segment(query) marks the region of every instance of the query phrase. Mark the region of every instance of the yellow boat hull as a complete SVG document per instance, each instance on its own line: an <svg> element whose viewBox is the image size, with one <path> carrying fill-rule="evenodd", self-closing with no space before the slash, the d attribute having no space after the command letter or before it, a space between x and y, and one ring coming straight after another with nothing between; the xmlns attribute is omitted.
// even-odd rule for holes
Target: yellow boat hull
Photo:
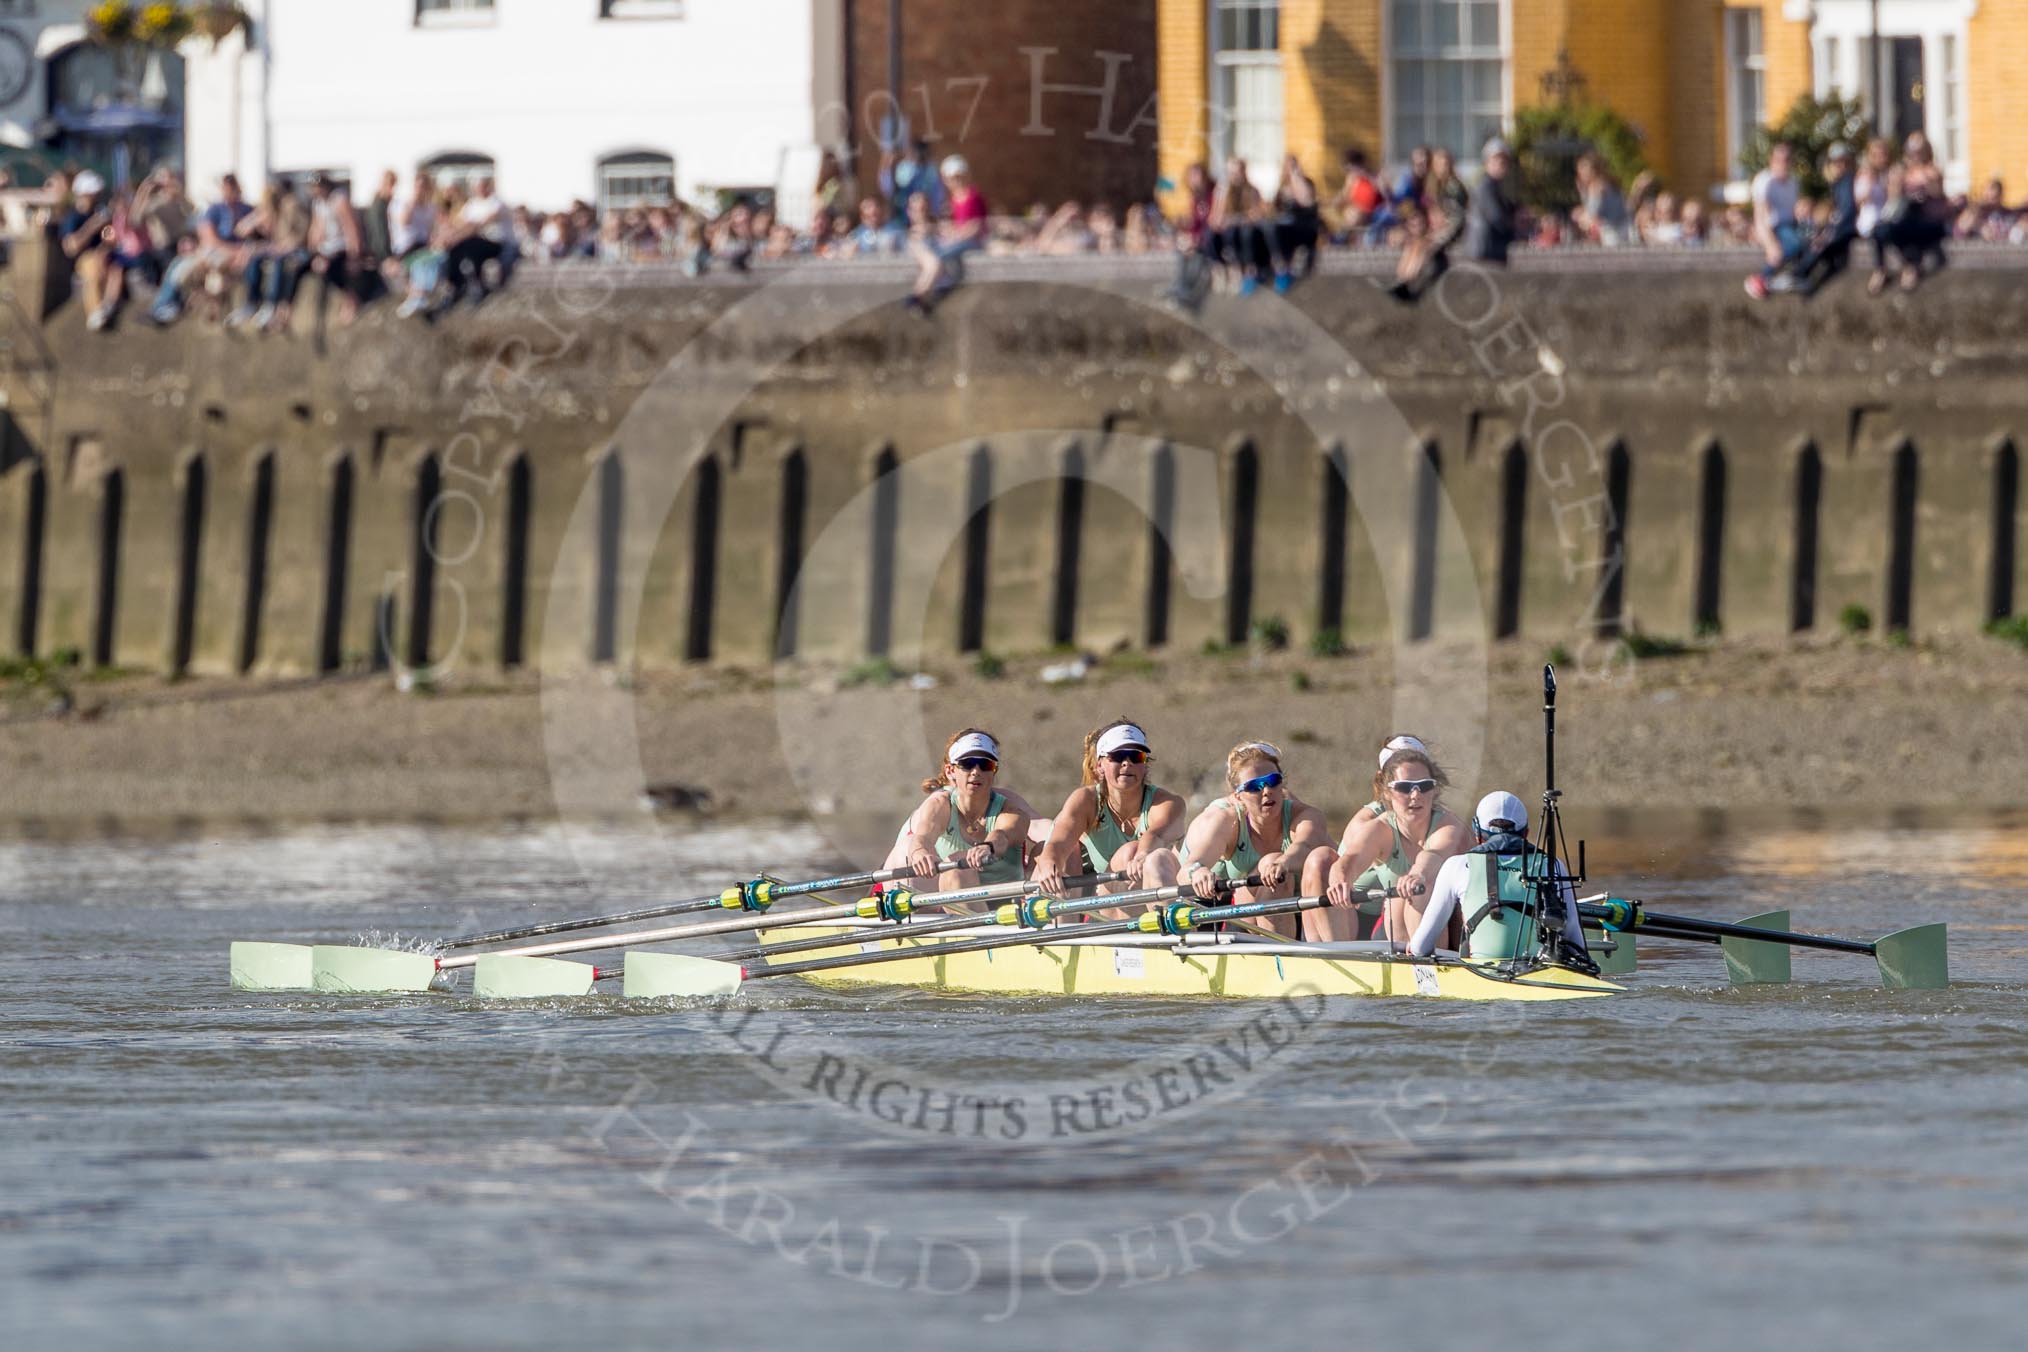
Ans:
<svg viewBox="0 0 2028 1352"><path fill-rule="evenodd" d="M831 986L910 985L963 993L1041 995L1274 998L1292 995L1398 996L1472 1000L1557 1000L1610 995L1625 988L1599 978L1561 967L1546 967L1520 977L1507 977L1490 967L1452 959L1417 959L1379 952L1337 953L1328 956L1246 953L1241 945L1209 945L1178 951L1172 947L1089 944L1023 945L965 953L937 953L938 938L891 937L892 929L797 926L766 931L764 943L838 935L839 946L785 956L784 963L846 954L924 949L924 956L803 974L805 979Z"/></svg>

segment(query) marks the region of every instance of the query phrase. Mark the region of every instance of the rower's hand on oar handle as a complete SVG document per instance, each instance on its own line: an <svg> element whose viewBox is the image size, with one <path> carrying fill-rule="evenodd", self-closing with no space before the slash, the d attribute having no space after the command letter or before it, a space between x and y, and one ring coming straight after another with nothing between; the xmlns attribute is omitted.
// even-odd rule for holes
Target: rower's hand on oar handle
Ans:
<svg viewBox="0 0 2028 1352"><path fill-rule="evenodd" d="M926 879L934 877L939 870L939 861L935 853L925 845L918 842L910 847L908 854L908 863L915 877Z"/></svg>
<svg viewBox="0 0 2028 1352"><path fill-rule="evenodd" d="M972 847L964 854L965 867L974 871L983 869L991 864L996 856L996 851L990 843L983 843Z"/></svg>

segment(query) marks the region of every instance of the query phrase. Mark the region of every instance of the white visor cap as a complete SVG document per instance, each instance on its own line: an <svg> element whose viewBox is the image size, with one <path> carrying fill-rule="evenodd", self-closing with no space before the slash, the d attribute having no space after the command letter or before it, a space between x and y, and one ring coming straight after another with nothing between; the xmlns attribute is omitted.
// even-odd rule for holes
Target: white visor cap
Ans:
<svg viewBox="0 0 2028 1352"><path fill-rule="evenodd" d="M1528 817L1525 805L1516 795L1505 791L1495 791L1484 796L1477 805L1474 815L1478 826L1489 833L1499 831L1525 831L1528 825Z"/></svg>
<svg viewBox="0 0 2028 1352"><path fill-rule="evenodd" d="M1428 756L1427 747L1417 738L1406 734L1392 739L1385 744L1379 754L1377 768L1384 769L1388 760L1397 752L1408 751L1424 756Z"/></svg>
<svg viewBox="0 0 2028 1352"><path fill-rule="evenodd" d="M983 755L989 757L997 763L1000 759L1000 750L993 738L981 732L970 732L959 738L950 747L946 757L949 763L956 764L969 755Z"/></svg>
<svg viewBox="0 0 2028 1352"><path fill-rule="evenodd" d="M1148 739L1141 729L1131 724L1120 724L1109 729L1099 737L1095 749L1096 755L1102 759L1114 751L1129 747L1134 747L1146 751L1150 750Z"/></svg>

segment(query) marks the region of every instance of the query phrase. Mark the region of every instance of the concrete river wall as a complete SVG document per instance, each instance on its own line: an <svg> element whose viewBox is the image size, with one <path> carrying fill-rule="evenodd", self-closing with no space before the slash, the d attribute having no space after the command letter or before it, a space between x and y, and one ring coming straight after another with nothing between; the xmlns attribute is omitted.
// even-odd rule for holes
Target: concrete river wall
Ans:
<svg viewBox="0 0 2028 1352"><path fill-rule="evenodd" d="M166 672L307 674L381 664L480 670L540 664L910 660L965 651L1242 642L1261 629L1355 644L1466 635L1577 648L1622 635L1826 633L1853 607L1887 630L1965 630L2014 611L2020 593L2018 439L2028 432L2028 272L2001 256L1970 257L1914 295L1871 299L1849 278L1812 303L1747 300L1738 258L1593 256L1578 266L1543 260L1494 274L1461 268L1418 307L1393 303L1357 265L1336 264L1283 298L1215 296L1194 319L1159 306L1164 260L989 261L930 319L900 309L906 271L839 264L705 283L611 269L523 277L496 302L427 327L372 310L353 329L256 339L198 324L87 335L75 306L10 305L0 355L6 419L0 478L0 648Z"/></svg>

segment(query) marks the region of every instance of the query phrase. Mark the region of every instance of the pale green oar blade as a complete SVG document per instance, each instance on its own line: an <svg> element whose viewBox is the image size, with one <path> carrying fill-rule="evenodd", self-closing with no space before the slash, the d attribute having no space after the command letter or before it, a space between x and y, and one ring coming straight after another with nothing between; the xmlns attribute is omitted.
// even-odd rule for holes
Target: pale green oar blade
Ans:
<svg viewBox="0 0 2028 1352"><path fill-rule="evenodd" d="M1885 987L1892 988L1943 989L1949 985L1946 928L1942 922L1897 930L1875 941L1875 955Z"/></svg>
<svg viewBox="0 0 2028 1352"><path fill-rule="evenodd" d="M311 949L312 987L321 992L362 994L428 991L436 974L438 960L427 954L383 949L319 944Z"/></svg>
<svg viewBox="0 0 2028 1352"><path fill-rule="evenodd" d="M265 942L237 941L230 944L230 982L234 989L254 991L292 991L312 989L312 965L311 948L306 945Z"/></svg>
<svg viewBox="0 0 2028 1352"><path fill-rule="evenodd" d="M1786 944L1725 937L1720 940L1731 985L1787 983L1791 978L1791 951ZM1790 927L1790 913L1784 909L1742 919L1736 924L1754 928L1787 931Z"/></svg>
<svg viewBox="0 0 2028 1352"><path fill-rule="evenodd" d="M1637 971L1637 959L1634 934L1629 931L1616 931L1609 934L1600 929L1586 928L1584 934L1588 951L1598 964L1602 975L1626 975ZM1609 943L1612 951L1606 950Z"/></svg>
<svg viewBox="0 0 2028 1352"><path fill-rule="evenodd" d="M596 969L590 964L535 957L495 954L480 956L474 967L473 993L481 998L534 999L584 996L591 992Z"/></svg>
<svg viewBox="0 0 2028 1352"><path fill-rule="evenodd" d="M693 997L724 995L737 992L745 977L739 965L686 955L629 950L624 956L623 994L627 998Z"/></svg>

